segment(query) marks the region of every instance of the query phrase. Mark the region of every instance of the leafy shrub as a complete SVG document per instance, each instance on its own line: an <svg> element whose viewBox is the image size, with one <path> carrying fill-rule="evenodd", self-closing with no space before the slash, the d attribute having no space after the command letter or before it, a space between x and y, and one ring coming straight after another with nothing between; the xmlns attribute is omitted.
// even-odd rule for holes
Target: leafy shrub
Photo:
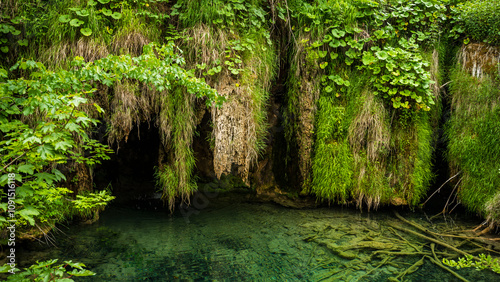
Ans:
<svg viewBox="0 0 500 282"><path fill-rule="evenodd" d="M470 267L474 267L478 270L489 269L495 272L500 274L500 261L496 258L492 258L491 255L479 254L479 260L475 260L472 256L461 257L458 261L450 260L443 258L443 262L444 264L458 269Z"/></svg>
<svg viewBox="0 0 500 282"><path fill-rule="evenodd" d="M83 268L86 266L82 263L75 263L71 261L65 261L64 264L54 265L58 260L56 259L38 262L25 269L21 272L18 272L19 269L13 269L7 264L0 266L0 273L6 273L14 270L16 273L9 275L6 281L27 282L32 281L38 282L39 281L62 281L69 282L74 281L71 277L93 276L95 273ZM74 268L70 271L65 268L69 267Z"/></svg>
<svg viewBox="0 0 500 282"><path fill-rule="evenodd" d="M465 36L464 43L468 43L470 39L475 42L485 42L495 45L500 44L500 2L497 0L474 0L470 1L467 1L456 6L450 6L451 12L451 16L450 21L453 26L451 32L452 36L456 39L461 36Z"/></svg>

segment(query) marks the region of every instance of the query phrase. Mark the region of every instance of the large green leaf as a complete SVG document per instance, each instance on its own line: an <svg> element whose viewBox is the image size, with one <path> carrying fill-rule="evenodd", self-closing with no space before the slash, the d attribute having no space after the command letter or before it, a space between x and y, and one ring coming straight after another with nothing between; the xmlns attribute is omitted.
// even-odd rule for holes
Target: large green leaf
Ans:
<svg viewBox="0 0 500 282"><path fill-rule="evenodd" d="M56 181L58 181L62 180L66 181L66 176L58 170L56 169L52 169L52 174L53 172Z"/></svg>
<svg viewBox="0 0 500 282"><path fill-rule="evenodd" d="M69 15L62 15L58 18L59 22L64 23L66 23L70 21L71 20L71 16Z"/></svg>
<svg viewBox="0 0 500 282"><path fill-rule="evenodd" d="M385 51L378 51L374 54L376 55L378 59L382 60L386 60L389 56L387 52Z"/></svg>
<svg viewBox="0 0 500 282"><path fill-rule="evenodd" d="M115 19L120 19L122 16L122 14L118 12L115 12L110 16Z"/></svg>
<svg viewBox="0 0 500 282"><path fill-rule="evenodd" d="M370 52L364 52L362 59L362 61L364 65L370 65L376 62L377 60L374 55Z"/></svg>
<svg viewBox="0 0 500 282"><path fill-rule="evenodd" d="M72 143L69 142L65 140L64 140L57 142L55 145L55 150L66 150L73 147Z"/></svg>
<svg viewBox="0 0 500 282"><path fill-rule="evenodd" d="M81 10L75 12L76 14L80 16L85 17L89 16L89 11L85 9L81 9Z"/></svg>
<svg viewBox="0 0 500 282"><path fill-rule="evenodd" d="M89 28L83 28L79 31L85 36L90 36L92 34L92 30Z"/></svg>
<svg viewBox="0 0 500 282"><path fill-rule="evenodd" d="M35 224L35 219L32 217L40 214L40 212L38 210L33 207L29 206L25 206L24 208L16 211L16 213L26 220L32 225L34 226Z"/></svg>
<svg viewBox="0 0 500 282"><path fill-rule="evenodd" d="M332 29L332 33L335 38L342 38L345 34L346 32L344 30Z"/></svg>
<svg viewBox="0 0 500 282"><path fill-rule="evenodd" d="M84 22L78 19L73 19L70 21L70 25L74 27L78 27L82 25L83 23L84 25Z"/></svg>
<svg viewBox="0 0 500 282"><path fill-rule="evenodd" d="M111 16L113 12L112 11L112 10L105 8L104 9L103 7L102 12L105 16Z"/></svg>
<svg viewBox="0 0 500 282"><path fill-rule="evenodd" d="M37 149L37 151L42 159L46 160L53 156L54 154L54 149L52 145L50 144L41 144Z"/></svg>
<svg viewBox="0 0 500 282"><path fill-rule="evenodd" d="M31 164L24 164L26 165L22 165L18 167L18 171L22 173L25 173L31 175L35 172L34 171L35 166Z"/></svg>

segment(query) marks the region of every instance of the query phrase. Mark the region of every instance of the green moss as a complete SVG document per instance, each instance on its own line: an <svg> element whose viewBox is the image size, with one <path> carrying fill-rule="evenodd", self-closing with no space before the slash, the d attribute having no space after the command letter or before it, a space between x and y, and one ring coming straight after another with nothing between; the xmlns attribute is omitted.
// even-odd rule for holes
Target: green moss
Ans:
<svg viewBox="0 0 500 282"><path fill-rule="evenodd" d="M312 185L311 192L321 198L344 203L349 199L353 172L354 172L354 162L351 150L347 139L346 130L344 122L345 116L345 107L337 105L333 97L321 97L318 101L318 112L316 120L316 135L315 150L312 162Z"/></svg>
<svg viewBox="0 0 500 282"><path fill-rule="evenodd" d="M497 102L500 96L500 89L491 78L486 77L481 81L460 70L455 70L451 75L453 82L451 86L452 104L452 116L447 124L446 133L449 141L448 154L448 159L454 171L462 171L459 193L461 202L472 211L479 213L485 213L485 204L497 193L500 186L500 168L498 160L500 156L500 111L500 107Z"/></svg>
<svg viewBox="0 0 500 282"><path fill-rule="evenodd" d="M180 197L185 201L189 201L189 196L198 189L193 172L195 165L195 157L191 146L195 128L194 119L194 99L183 90L178 88L161 97L162 109L159 115L159 124L163 147L161 151L159 163L159 168L156 174L157 184L163 191L163 199L168 203L171 210L173 209L176 198Z"/></svg>
<svg viewBox="0 0 500 282"><path fill-rule="evenodd" d="M406 192L405 197L410 205L414 206L418 204L425 196L431 183L434 178L432 167L432 159L434 151L433 145L434 143L434 132L429 118L430 114L428 113L421 113L417 117L415 122L416 132L416 147L414 153L414 159L412 160L414 163L413 169L408 177L411 179L412 191L410 192Z"/></svg>

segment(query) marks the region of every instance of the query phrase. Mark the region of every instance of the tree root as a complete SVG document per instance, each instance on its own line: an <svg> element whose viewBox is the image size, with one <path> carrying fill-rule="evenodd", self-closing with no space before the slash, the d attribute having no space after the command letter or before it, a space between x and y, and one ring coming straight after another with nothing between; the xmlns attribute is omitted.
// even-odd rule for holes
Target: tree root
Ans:
<svg viewBox="0 0 500 282"><path fill-rule="evenodd" d="M424 264L424 257L426 256L423 256L420 260L416 262L411 266L401 273L395 278L397 280L404 277L405 275L410 274L418 270L419 267Z"/></svg>
<svg viewBox="0 0 500 282"><path fill-rule="evenodd" d="M416 223L408 220L403 217L397 212L395 212L396 217L402 221L420 230L433 236L437 239L441 239L435 233Z"/></svg>
<svg viewBox="0 0 500 282"><path fill-rule="evenodd" d="M399 256L406 256L423 255L431 255L431 253L425 252L400 252L382 251L375 251L374 254L381 254Z"/></svg>
<svg viewBox="0 0 500 282"><path fill-rule="evenodd" d="M392 259L394 257L388 256L377 266L378 267L373 268L369 271L363 275L357 278L356 281L358 281L364 277L369 275L375 270L379 268L383 265L386 264L387 261Z"/></svg>
<svg viewBox="0 0 500 282"><path fill-rule="evenodd" d="M318 244L316 244L311 252L311 253L307 262L306 266L307 268L310 264L316 250L318 246Z"/></svg>
<svg viewBox="0 0 500 282"><path fill-rule="evenodd" d="M403 237L392 228L390 226L389 230L392 232L397 236L407 243L407 244L413 248L418 252L421 250L416 246L410 243L407 239Z"/></svg>
<svg viewBox="0 0 500 282"><path fill-rule="evenodd" d="M427 240L435 243L445 247L458 253L465 256L471 255L467 253L452 246L448 244L438 240L424 235L409 229L392 224L390 224L393 228L406 232ZM479 260L477 257L473 257L474 259Z"/></svg>

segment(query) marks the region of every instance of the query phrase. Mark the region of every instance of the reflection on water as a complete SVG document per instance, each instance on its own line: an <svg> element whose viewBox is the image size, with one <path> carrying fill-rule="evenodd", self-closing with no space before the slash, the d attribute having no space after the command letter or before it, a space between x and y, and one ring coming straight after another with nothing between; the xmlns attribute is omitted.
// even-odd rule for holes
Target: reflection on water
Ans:
<svg viewBox="0 0 500 282"><path fill-rule="evenodd" d="M179 212L171 215L164 211L148 211L119 207L112 207L102 214L99 221L91 225L73 226L57 235L57 247L31 247L30 251L24 250L21 259L24 263L51 258L84 262L97 276L81 279L88 281L167 281L171 280L198 281L274 281L385 281L396 278L400 281L457 281L454 276L425 259L416 272L401 275L430 251L429 243L392 227L403 224L391 212L361 213L353 209L327 208L296 210L270 204L254 203L217 203L213 200L209 207L190 217L188 222ZM488 270L461 269L455 271L469 280L480 281L495 281L499 276ZM429 227L464 229L478 223L456 222L444 222ZM402 215L423 225L427 224L424 214L407 212ZM435 251L440 255L447 253L446 249L438 246ZM418 253L414 255L394 255L393 252Z"/></svg>

